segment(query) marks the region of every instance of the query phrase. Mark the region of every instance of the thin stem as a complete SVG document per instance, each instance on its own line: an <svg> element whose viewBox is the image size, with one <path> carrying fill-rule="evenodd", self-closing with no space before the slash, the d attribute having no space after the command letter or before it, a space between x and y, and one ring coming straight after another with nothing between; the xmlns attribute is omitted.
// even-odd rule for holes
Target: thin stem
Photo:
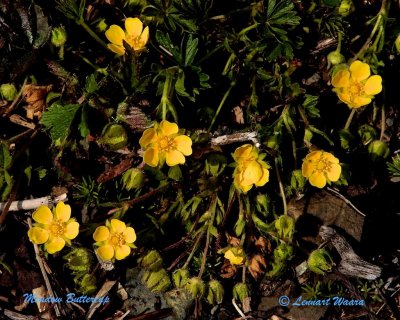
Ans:
<svg viewBox="0 0 400 320"><path fill-rule="evenodd" d="M382 106L381 111L381 126L380 137L380 141L382 141L384 136L386 125L386 123L385 108L386 107Z"/></svg>
<svg viewBox="0 0 400 320"><path fill-rule="evenodd" d="M230 94L231 91L234 86L235 86L236 82L234 81L232 81L229 88L228 89L224 95L218 107L216 112L208 129L208 132L210 132L222 108L226 101L226 100Z"/></svg>
<svg viewBox="0 0 400 320"><path fill-rule="evenodd" d="M280 174L279 170L278 157L275 157L275 169L278 182L281 195L282 199L284 214L287 215L287 205L286 198L283 185Z"/></svg>
<svg viewBox="0 0 400 320"><path fill-rule="evenodd" d="M349 129L351 123L353 118L356 111L357 110L353 108L347 120L344 128L345 130Z"/></svg>
<svg viewBox="0 0 400 320"><path fill-rule="evenodd" d="M254 23L254 24L241 30L238 34L239 37L256 28L257 28L258 24L259 25L258 23Z"/></svg>
<svg viewBox="0 0 400 320"><path fill-rule="evenodd" d="M107 45L86 23L86 22L82 20L78 20L77 23L85 29L88 34L102 46L106 49L109 50L108 46Z"/></svg>
<svg viewBox="0 0 400 320"><path fill-rule="evenodd" d="M242 268L242 283L246 283L246 265L244 264Z"/></svg>
<svg viewBox="0 0 400 320"><path fill-rule="evenodd" d="M187 268L197 249L200 241L204 235L205 232L203 230L197 237L193 246L193 248L190 254L182 268L184 269Z"/></svg>

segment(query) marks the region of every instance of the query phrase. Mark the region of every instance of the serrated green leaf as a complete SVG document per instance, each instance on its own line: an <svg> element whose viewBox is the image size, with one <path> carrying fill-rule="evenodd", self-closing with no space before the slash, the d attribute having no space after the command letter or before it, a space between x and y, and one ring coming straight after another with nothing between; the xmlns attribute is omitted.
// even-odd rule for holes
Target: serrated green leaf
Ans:
<svg viewBox="0 0 400 320"><path fill-rule="evenodd" d="M190 35L187 42L186 46L185 59L185 66L188 66L192 64L197 53L198 49L198 40L197 38L193 39L192 35Z"/></svg>
<svg viewBox="0 0 400 320"><path fill-rule="evenodd" d="M70 127L75 116L77 111L79 110L81 106L77 104L69 104L64 106L55 102L48 110L44 112L42 117L41 122L49 132L51 138L53 142L59 139L62 141L65 140L69 132Z"/></svg>

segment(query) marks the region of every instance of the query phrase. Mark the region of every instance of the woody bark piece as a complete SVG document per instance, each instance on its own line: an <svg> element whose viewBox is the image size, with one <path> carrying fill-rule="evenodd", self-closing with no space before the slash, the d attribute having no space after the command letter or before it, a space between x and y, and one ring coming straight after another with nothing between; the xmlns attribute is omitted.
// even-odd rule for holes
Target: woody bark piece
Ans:
<svg viewBox="0 0 400 320"><path fill-rule="evenodd" d="M381 274L382 268L368 262L364 260L356 254L350 245L345 238L337 233L333 228L325 226L321 226L319 234L325 241L330 241L337 251L341 257L338 270L345 275L353 277L363 278L369 280L374 280L378 278Z"/></svg>
<svg viewBox="0 0 400 320"><path fill-rule="evenodd" d="M242 133L236 133L228 135L225 135L217 137L211 139L211 145L214 146L225 145L240 142L250 141L257 145L259 142L257 134L257 132L244 132Z"/></svg>
<svg viewBox="0 0 400 320"><path fill-rule="evenodd" d="M337 192L332 192L322 191L313 195L309 198L303 198L298 201L293 200L288 205L288 213L297 220L301 215L310 214L320 219L323 225L333 225L342 229L351 236L358 241L360 241L364 222L364 215L357 209L346 199Z"/></svg>

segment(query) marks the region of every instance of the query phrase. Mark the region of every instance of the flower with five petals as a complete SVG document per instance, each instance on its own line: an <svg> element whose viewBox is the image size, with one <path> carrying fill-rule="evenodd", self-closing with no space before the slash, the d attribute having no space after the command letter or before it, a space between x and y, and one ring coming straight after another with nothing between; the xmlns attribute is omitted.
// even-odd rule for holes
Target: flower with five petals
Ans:
<svg viewBox="0 0 400 320"><path fill-rule="evenodd" d="M192 140L187 136L178 133L179 129L177 124L164 120L160 124L156 123L154 127L145 130L139 142L144 151L143 160L145 163L152 167L162 166L166 162L168 166L173 166L185 163L185 156L188 156L192 154Z"/></svg>
<svg viewBox="0 0 400 320"><path fill-rule="evenodd" d="M72 218L70 218L71 214L71 207L61 202L59 202L53 212L45 205L40 206L32 215L32 217L35 222L28 232L28 236L31 241L36 244L44 244L44 248L48 253L53 254L61 250L66 244L70 244L72 239L76 238L79 232L79 223Z"/></svg>
<svg viewBox="0 0 400 320"><path fill-rule="evenodd" d="M97 242L94 244L100 247L96 249L97 255L102 259L107 261L115 259L120 260L124 259L131 253L131 248L136 248L133 244L136 239L136 235L135 230L131 227L127 227L125 223L117 219L111 219L111 221L106 220L106 225L97 227L93 235L93 239Z"/></svg>
<svg viewBox="0 0 400 320"><path fill-rule="evenodd" d="M374 75L370 76L370 66L367 64L357 60L353 62L350 66L339 69L333 76L331 82L334 88L333 91L336 92L340 100L346 104L351 108L358 108L367 105L371 102L375 95L382 91L382 78L378 75Z"/></svg>
<svg viewBox="0 0 400 320"><path fill-rule="evenodd" d="M117 25L111 25L105 33L105 35L110 42L107 46L112 51L119 55L125 54L124 42L131 47L133 51L140 51L144 49L148 41L149 37L149 28L147 27L143 28L143 23L137 18L127 18L125 21L125 31Z"/></svg>
<svg viewBox="0 0 400 320"><path fill-rule="evenodd" d="M316 187L321 188L325 186L327 182L335 182L339 180L341 173L341 167L337 158L332 154L328 152L322 151L311 151L306 157L303 161L302 168L302 173L304 177L309 179L310 184Z"/></svg>

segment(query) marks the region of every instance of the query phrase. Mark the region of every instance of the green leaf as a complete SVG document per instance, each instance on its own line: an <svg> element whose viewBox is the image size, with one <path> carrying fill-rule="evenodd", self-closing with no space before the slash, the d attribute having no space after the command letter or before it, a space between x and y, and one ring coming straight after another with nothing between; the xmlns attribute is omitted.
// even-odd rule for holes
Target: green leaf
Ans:
<svg viewBox="0 0 400 320"><path fill-rule="evenodd" d="M55 102L46 112L44 112L42 117L41 122L50 133L50 136L53 142L59 139L62 141L65 140L68 135L70 127L78 110L81 106L77 104L69 104L64 106Z"/></svg>
<svg viewBox="0 0 400 320"><path fill-rule="evenodd" d="M95 93L99 88L96 78L96 74L94 73L86 77L85 90L86 94L89 95Z"/></svg>
<svg viewBox="0 0 400 320"><path fill-rule="evenodd" d="M190 35L187 42L186 47L185 62L185 66L188 66L192 64L196 55L198 51L198 40L197 38L193 39L192 35Z"/></svg>
<svg viewBox="0 0 400 320"><path fill-rule="evenodd" d="M182 172L178 164L174 166L170 167L168 173L168 177L173 180L178 181L180 181L182 178Z"/></svg>
<svg viewBox="0 0 400 320"><path fill-rule="evenodd" d="M158 30L157 29L156 35L156 39L160 46L161 46L168 51L179 64L181 64L183 59L181 54L177 47L175 47L168 33L163 33L162 31Z"/></svg>
<svg viewBox="0 0 400 320"><path fill-rule="evenodd" d="M12 159L9 151L7 146L5 144L1 143L0 146L0 168L7 170L10 168Z"/></svg>
<svg viewBox="0 0 400 320"><path fill-rule="evenodd" d="M320 114L318 108L315 106L317 106L319 101L319 97L317 96L306 94L305 97L303 104L302 104L307 114L310 118L319 118L320 116Z"/></svg>

